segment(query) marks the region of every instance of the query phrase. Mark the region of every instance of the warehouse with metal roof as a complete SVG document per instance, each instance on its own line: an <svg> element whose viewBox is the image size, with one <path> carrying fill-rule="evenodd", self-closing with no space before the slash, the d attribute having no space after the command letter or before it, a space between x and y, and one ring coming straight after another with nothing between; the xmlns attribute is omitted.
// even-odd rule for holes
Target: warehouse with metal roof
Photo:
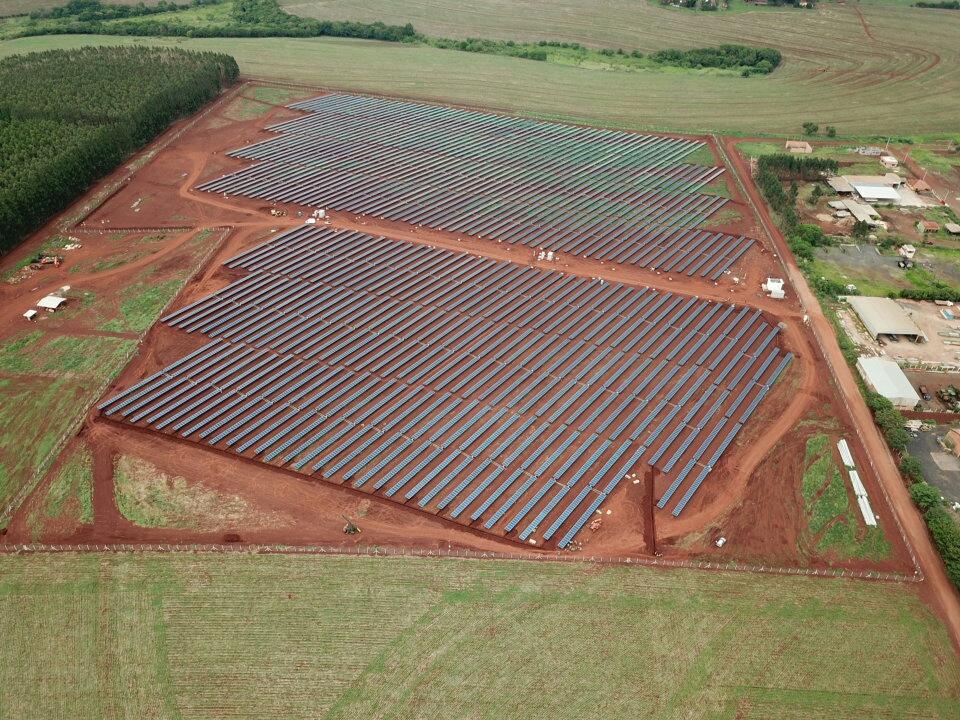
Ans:
<svg viewBox="0 0 960 720"><path fill-rule="evenodd" d="M891 360L885 358L861 356L857 361L857 368L865 383L870 389L891 401L895 407L902 409L912 409L919 403L920 397L906 376L897 364Z"/></svg>
<svg viewBox="0 0 960 720"><path fill-rule="evenodd" d="M904 338L917 343L927 341L926 336L902 307L892 299L879 297L853 296L846 296L845 298L862 322L871 336L876 340L883 339L899 340Z"/></svg>

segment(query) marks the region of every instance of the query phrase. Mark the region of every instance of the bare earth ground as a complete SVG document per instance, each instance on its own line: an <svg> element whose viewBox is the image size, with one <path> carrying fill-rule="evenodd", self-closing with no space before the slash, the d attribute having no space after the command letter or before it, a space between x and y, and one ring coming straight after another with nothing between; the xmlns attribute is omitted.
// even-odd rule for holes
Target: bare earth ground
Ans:
<svg viewBox="0 0 960 720"><path fill-rule="evenodd" d="M544 268L751 305L783 324L783 343L797 358L680 519L650 508L665 486L655 472L638 472L639 483L623 485L603 510L610 509L594 532L586 529L579 536L586 554L757 562L771 565L893 571L913 575L909 552L894 524L881 521L893 551L887 559L867 561L812 555L799 549L798 538L804 528L799 490L805 444L814 427L830 423L832 441L843 435L852 443L865 482L882 519L893 517L843 408L828 381L827 369L792 288L786 301L774 301L760 293L760 283L780 267L737 183L726 181L737 218L715 228L759 238L762 242L719 282L675 278L637 268L566 256ZM91 410L77 440L90 446L93 454L93 524L47 522L39 538L28 521L60 467L56 465L11 521L4 542L200 542L236 541L278 544L371 544L402 547L451 548L530 553L530 548L338 486L308 481L289 472L241 460L187 442L115 424L100 417ZM177 254L199 231L216 230L226 237L172 306L183 306L236 279L221 262L280 230L301 224L297 206L286 206L286 217L273 217L263 203L193 191L196 184L242 166L242 162L226 157L224 152L270 135L262 128L295 114L272 104L246 120L228 97L209 115L164 150L71 232L85 241L62 268L44 271L17 285L0 287L0 338L9 338L25 330L21 312L43 293L67 283L106 296L120 292L143 267L182 263ZM262 514L285 518L278 526L236 527L228 532L139 526L118 511L114 490L115 461L121 454L143 459L167 474L185 478L188 484L239 496ZM536 264L532 250L340 213L331 213L333 227L355 229L526 264ZM135 359L108 389L108 396L196 348L203 340L158 324L147 334ZM96 273L70 273L71 267L93 261L104 249L102 238L123 228L172 228L156 251L116 268ZM353 518L364 531L359 537L343 535L344 515ZM50 233L52 224L26 242L23 251L37 247ZM720 551L711 542L722 533L729 543ZM712 137L704 137L719 160L721 156ZM83 329L83 315L70 322Z"/></svg>

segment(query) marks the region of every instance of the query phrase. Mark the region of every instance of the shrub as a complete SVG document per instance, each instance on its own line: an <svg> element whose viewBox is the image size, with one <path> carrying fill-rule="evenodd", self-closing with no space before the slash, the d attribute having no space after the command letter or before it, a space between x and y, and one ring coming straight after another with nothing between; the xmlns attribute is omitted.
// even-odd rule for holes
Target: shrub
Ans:
<svg viewBox="0 0 960 720"><path fill-rule="evenodd" d="M919 460L915 457L905 453L901 459L899 468L902 476L912 483L921 484L924 479L922 466ZM914 496L915 503L920 504ZM913 487L910 492L913 493Z"/></svg>
<svg viewBox="0 0 960 720"><path fill-rule="evenodd" d="M910 495L915 505L924 513L935 507L942 506L943 503L940 492L937 488L922 481L917 481L910 488Z"/></svg>

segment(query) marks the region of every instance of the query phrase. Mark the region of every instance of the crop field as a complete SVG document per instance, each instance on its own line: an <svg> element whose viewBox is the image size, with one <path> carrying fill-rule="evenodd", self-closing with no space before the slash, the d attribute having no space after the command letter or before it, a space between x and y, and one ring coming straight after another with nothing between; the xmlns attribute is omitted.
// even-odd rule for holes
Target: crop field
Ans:
<svg viewBox="0 0 960 720"><path fill-rule="evenodd" d="M955 72L959 51L954 39L960 34L960 14L904 7L910 3L853 2L842 5L824 1L813 11L768 8L734 13L723 12L703 13L665 9L653 0L604 0L587 4L574 0L521 1L483 0L466 5L452 0L420 0L399 4L383 0L282 0L288 12L322 18L411 23L422 33L456 38L479 37L532 41L545 40L576 42L589 46L650 52L668 48L702 47L727 43L775 47L784 55L784 64L771 78L745 84L713 78L699 88L700 79L679 77L663 78L675 89L672 96L660 95L659 78L645 76L630 96L639 106L656 102L665 120L655 126L684 130L692 127L679 108L710 119L693 127L748 132L798 132L805 118L836 126L841 134L869 134L887 132L952 132L948 117L959 112L957 104L947 111L943 95L960 98L960 73ZM925 130L907 128L924 111L937 115ZM737 123L726 122L724 116L739 115ZM565 90L563 99L578 104ZM930 101L928 111L917 107Z"/></svg>
<svg viewBox="0 0 960 720"><path fill-rule="evenodd" d="M321 207L504 242L717 280L753 245L753 240L696 228L728 203L725 198L696 192L721 176L722 167L682 164L683 158L704 146L699 141L572 127L454 109L350 95L331 94L291 105L308 115L268 128L281 136L230 153L233 157L257 161L247 168L200 186L200 190Z"/></svg>
<svg viewBox="0 0 960 720"><path fill-rule="evenodd" d="M0 558L0 632L0 696L5 716L19 719L131 717L166 718L348 718L363 717L582 718L585 712L605 717L694 718L848 718L947 719L960 714L960 667L943 629L910 587L834 580L554 564L333 557L140 555L56 555Z"/></svg>
<svg viewBox="0 0 960 720"><path fill-rule="evenodd" d="M230 52L246 75L345 90L364 91L498 109L529 116L576 121L602 126L687 132L708 131L761 134L798 134L804 120L834 125L841 135L932 134L953 133L960 110L960 76L955 39L960 32L960 15L891 6L822 4L816 11L772 10L728 14L671 11L640 2L625 1L582 5L598 9L593 17L583 18L561 4L538 4L535 11L504 3L447 4L432 16L451 19L457 30L435 26L427 17L427 5L378 3L317 5L316 14L414 23L420 30L442 34L495 35L476 18L495 18L503 38L541 37L646 51L732 42L775 47L783 52L785 64L770 76L743 78L668 71L616 72L399 44L339 39L179 39L78 36L31 37L0 43L0 55L90 44L170 44L178 47Z"/></svg>
<svg viewBox="0 0 960 720"><path fill-rule="evenodd" d="M666 485L658 502L661 509L683 488L671 511L678 516L792 359L773 343L780 329L762 319L760 311L562 275L364 235L305 226L227 262L228 267L249 270L251 275L164 318L168 325L218 338L101 405L107 414L336 481L439 512L528 540L540 528L544 543L556 536L565 548L641 458L663 470Z"/></svg>

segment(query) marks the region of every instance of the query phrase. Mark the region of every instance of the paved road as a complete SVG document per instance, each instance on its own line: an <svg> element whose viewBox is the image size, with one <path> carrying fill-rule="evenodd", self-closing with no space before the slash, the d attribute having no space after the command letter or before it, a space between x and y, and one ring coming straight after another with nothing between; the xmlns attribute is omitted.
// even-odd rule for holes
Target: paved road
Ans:
<svg viewBox="0 0 960 720"><path fill-rule="evenodd" d="M942 562L930 539L925 523L913 504L894 459L872 418L853 375L841 352L832 327L789 250L784 236L778 229L756 187L750 180L749 168L737 150L738 138L725 137L718 140L718 145L732 168L778 254L790 284L795 290L809 317L810 326L828 364L842 399L890 505L913 558L924 578L921 586L944 621L956 648L960 651L960 597L947 576Z"/></svg>

